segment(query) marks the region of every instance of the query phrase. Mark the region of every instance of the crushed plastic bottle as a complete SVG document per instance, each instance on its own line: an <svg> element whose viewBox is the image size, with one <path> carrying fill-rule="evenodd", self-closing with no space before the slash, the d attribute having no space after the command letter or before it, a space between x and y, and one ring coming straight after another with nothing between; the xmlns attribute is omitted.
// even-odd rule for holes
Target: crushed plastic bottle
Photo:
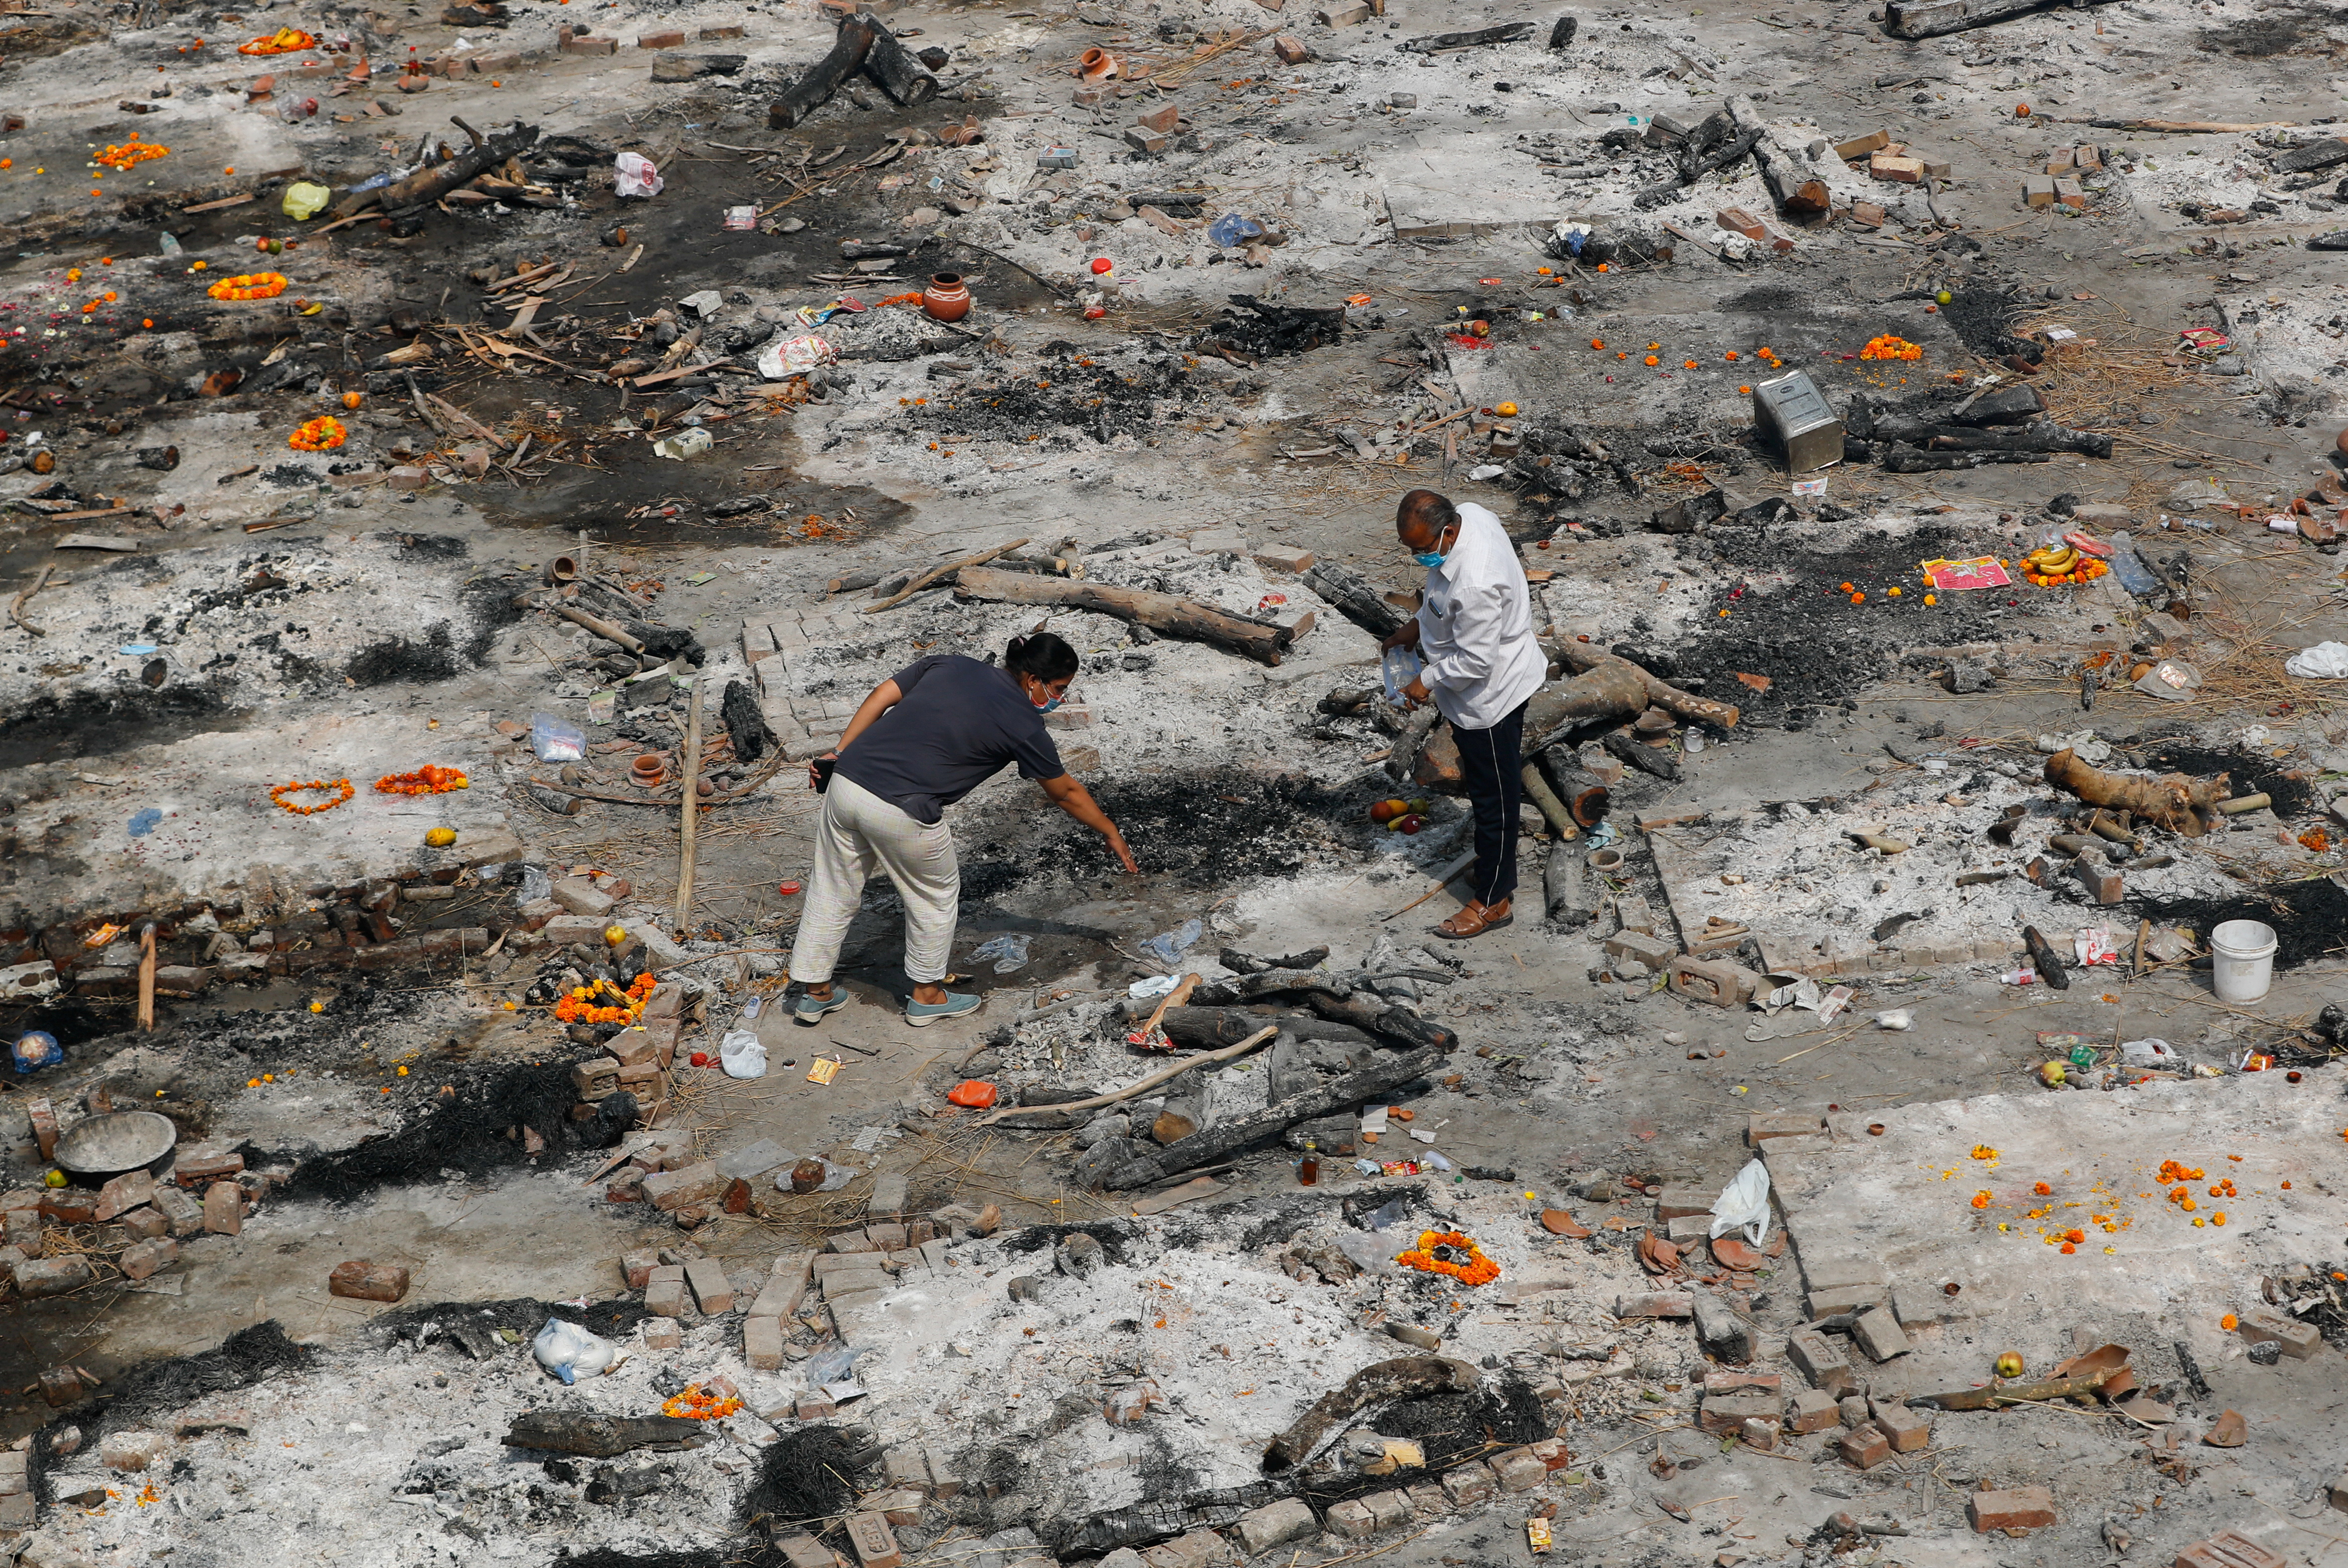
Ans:
<svg viewBox="0 0 2348 1568"><path fill-rule="evenodd" d="M2021 967L2000 974L2000 984L2011 986L2027 986L2038 984L2038 977L2034 969L2028 967Z"/></svg>
<svg viewBox="0 0 2348 1568"><path fill-rule="evenodd" d="M2148 568L2136 550L2128 532L2121 531L2115 534L2111 542L2110 567L2121 588L2134 597L2144 598L2165 593L2165 585L2160 578Z"/></svg>
<svg viewBox="0 0 2348 1568"><path fill-rule="evenodd" d="M176 256L182 253L182 247L173 235L165 232L160 236L159 250L162 256Z"/></svg>

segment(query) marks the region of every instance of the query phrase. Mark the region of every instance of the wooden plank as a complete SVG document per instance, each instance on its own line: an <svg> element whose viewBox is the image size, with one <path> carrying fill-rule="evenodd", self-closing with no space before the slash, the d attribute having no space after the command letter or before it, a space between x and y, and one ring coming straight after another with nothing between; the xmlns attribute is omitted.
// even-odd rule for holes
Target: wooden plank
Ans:
<svg viewBox="0 0 2348 1568"><path fill-rule="evenodd" d="M127 515L135 509L126 506L75 511L47 514L48 520L55 521L79 521Z"/></svg>
<svg viewBox="0 0 2348 1568"><path fill-rule="evenodd" d="M1226 1187L1210 1177L1200 1176L1164 1192L1136 1201L1129 1207L1136 1215L1146 1216L1166 1212L1180 1205L1226 1191Z"/></svg>
<svg viewBox="0 0 2348 1568"><path fill-rule="evenodd" d="M180 209L182 215L199 213L246 204L257 199L256 192L248 192L240 195L193 205Z"/></svg>
<svg viewBox="0 0 2348 1568"><path fill-rule="evenodd" d="M135 552L139 547L135 541L120 536L94 535L76 533L57 542L54 548L61 550L69 549L85 549L121 552Z"/></svg>

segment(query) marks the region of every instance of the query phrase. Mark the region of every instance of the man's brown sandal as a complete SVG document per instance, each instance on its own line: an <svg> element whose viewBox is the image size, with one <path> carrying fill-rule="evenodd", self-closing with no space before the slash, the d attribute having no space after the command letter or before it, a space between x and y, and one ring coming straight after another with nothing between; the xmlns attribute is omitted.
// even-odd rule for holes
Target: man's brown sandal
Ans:
<svg viewBox="0 0 2348 1568"><path fill-rule="evenodd" d="M1472 904L1462 909L1448 919L1432 929L1433 934L1447 940L1463 941L1512 923L1511 901L1504 900L1497 906ZM1496 916L1493 912L1496 907L1500 912Z"/></svg>

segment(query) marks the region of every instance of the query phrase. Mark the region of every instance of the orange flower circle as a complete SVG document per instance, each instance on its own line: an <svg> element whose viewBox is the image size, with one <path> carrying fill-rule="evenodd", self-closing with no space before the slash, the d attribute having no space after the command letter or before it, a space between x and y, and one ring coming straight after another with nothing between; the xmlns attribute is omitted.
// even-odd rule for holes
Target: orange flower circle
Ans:
<svg viewBox="0 0 2348 1568"><path fill-rule="evenodd" d="M304 423L289 438L289 446L298 450L312 451L328 450L340 447L346 438L346 431L340 422L330 416L323 416Z"/></svg>

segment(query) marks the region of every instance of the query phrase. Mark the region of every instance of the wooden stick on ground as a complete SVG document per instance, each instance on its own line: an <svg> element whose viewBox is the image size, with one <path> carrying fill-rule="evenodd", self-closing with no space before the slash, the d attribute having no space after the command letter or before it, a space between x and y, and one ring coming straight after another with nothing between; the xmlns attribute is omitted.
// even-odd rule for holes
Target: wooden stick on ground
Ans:
<svg viewBox="0 0 2348 1568"><path fill-rule="evenodd" d="M644 644L615 624L571 604L558 604L555 612L565 618L640 656L646 651Z"/></svg>
<svg viewBox="0 0 2348 1568"><path fill-rule="evenodd" d="M1472 851L1449 864L1439 875L1434 885L1418 898L1389 914L1381 917L1382 922L1393 920L1427 902L1440 892L1457 876L1469 868L1474 862L1475 855Z"/></svg>
<svg viewBox="0 0 2348 1568"><path fill-rule="evenodd" d="M690 697L683 787L681 830L681 862L675 913L678 935L685 935L692 905L695 868L696 829L699 806L697 789L701 763L701 740L703 683L695 677Z"/></svg>
<svg viewBox="0 0 2348 1568"><path fill-rule="evenodd" d="M15 596L9 607L8 619L36 636L46 635L45 630L23 617L21 612L26 603L42 589L55 571L54 563L45 564L33 583Z"/></svg>
<svg viewBox="0 0 2348 1568"><path fill-rule="evenodd" d="M994 602L1091 611L1144 625L1164 637L1203 642L1274 666L1293 638L1294 632L1272 623L1227 612L1200 602L1165 593L972 566L960 571L955 592L964 597Z"/></svg>
<svg viewBox="0 0 2348 1568"><path fill-rule="evenodd" d="M869 614L878 614L904 602L940 580L970 566L981 565L1028 542L1028 539L1023 538L945 564L923 573L897 593L883 601L864 607L861 613Z"/></svg>
<svg viewBox="0 0 2348 1568"><path fill-rule="evenodd" d="M1231 1059L1254 1048L1279 1033L1276 1026L1265 1027L1232 1047L1189 1058L1147 1077L1126 1088L1077 1101L1048 1106L1015 1107L999 1109L975 1124L980 1127L992 1126L1008 1117L1061 1115L1097 1109L1132 1099L1196 1068Z"/></svg>
<svg viewBox="0 0 2348 1568"><path fill-rule="evenodd" d="M1201 982L1202 976L1195 972L1184 975L1178 985L1161 999L1136 1037L1136 1041L1145 1049L1151 1048L1148 1041L1169 1008L1183 1005Z"/></svg>
<svg viewBox="0 0 2348 1568"><path fill-rule="evenodd" d="M141 1032L149 1032L153 1029L156 976L158 965L154 926L150 923L142 928L140 935L140 954L137 1011L137 1026Z"/></svg>

